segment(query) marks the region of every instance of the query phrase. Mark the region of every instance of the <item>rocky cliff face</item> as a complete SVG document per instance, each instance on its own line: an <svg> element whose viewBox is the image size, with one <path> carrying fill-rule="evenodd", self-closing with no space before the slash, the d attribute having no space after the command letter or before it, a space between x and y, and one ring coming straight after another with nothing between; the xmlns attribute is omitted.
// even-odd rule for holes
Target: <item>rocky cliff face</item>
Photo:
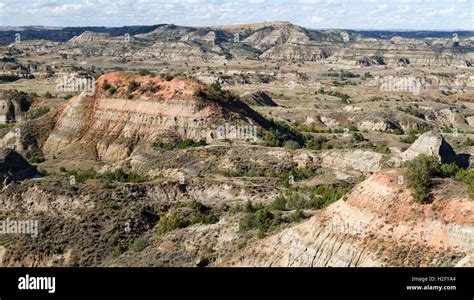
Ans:
<svg viewBox="0 0 474 300"><path fill-rule="evenodd" d="M243 101L250 105L263 106L267 106L274 107L278 106L273 100L268 93L261 91L256 91L258 92L251 93L247 93L241 96Z"/></svg>
<svg viewBox="0 0 474 300"><path fill-rule="evenodd" d="M422 154L431 156L432 155L437 157L441 162L446 163L450 163L455 161L456 155L453 149L446 141L443 136L432 131L430 131L421 135L406 151L401 154L402 161L407 161L412 159Z"/></svg>
<svg viewBox="0 0 474 300"><path fill-rule="evenodd" d="M300 266L304 267L353 266L472 266L474 262L474 203L463 196L447 196L442 188L435 190L435 198L432 203L423 205L413 203L409 191L404 184L400 172L393 170L388 170L374 175L357 186L346 198L338 201L309 220L275 235L264 239L250 246L237 256L224 264L234 266Z"/></svg>
<svg viewBox="0 0 474 300"><path fill-rule="evenodd" d="M260 55L260 58L264 59L281 60L287 60L310 61L319 61L323 60L329 56L322 48L315 46L303 46L295 44L291 44L287 43L289 44L279 45L274 47Z"/></svg>
<svg viewBox="0 0 474 300"><path fill-rule="evenodd" d="M19 154L15 151L9 148L0 148L0 183L7 184L12 181L17 181L32 177L37 174L36 168L32 166Z"/></svg>
<svg viewBox="0 0 474 300"><path fill-rule="evenodd" d="M99 158L106 161L113 161L127 158L138 144L151 144L158 140L207 139L211 140L217 138L212 132L219 126L229 122L235 122L235 125L242 124L258 124L253 118L251 109L238 103L234 105L219 102L219 100L206 100L194 95L197 89L206 87L193 80L175 78L169 81L164 80L159 77L142 77L117 73L110 73L100 77L96 84L96 92L94 96L82 95L71 99L58 119L56 127L46 141L43 149L45 153L56 153L72 143L93 145ZM133 82L136 86L136 90L131 91L130 86ZM104 81L109 86L106 91L104 87Z"/></svg>
<svg viewBox="0 0 474 300"><path fill-rule="evenodd" d="M402 44L397 44L390 41L373 39L362 38L355 43L350 43L345 46L335 50L334 54L327 60L339 64L366 67L381 65L385 65L393 67L410 65L417 66L424 66L428 65L437 66L445 66L468 67L472 65L472 59L464 53L459 53L451 47L439 48L430 44L425 43L421 40L410 40L406 43Z"/></svg>
<svg viewBox="0 0 474 300"><path fill-rule="evenodd" d="M22 120L25 114L29 109L31 105L31 102L26 93L20 92L3 92L0 97L0 124L2 124L20 121Z"/></svg>
<svg viewBox="0 0 474 300"><path fill-rule="evenodd" d="M158 59L166 61L216 61L220 61L224 62L226 58L219 47L212 47L213 51L209 51L204 47L196 43L179 41L175 42L170 41L166 42L156 42L151 46L136 52L134 56L145 59Z"/></svg>
<svg viewBox="0 0 474 300"><path fill-rule="evenodd" d="M379 38L369 38L360 33L337 30L314 30L305 28L286 22L268 22L263 23L229 26L205 27L192 27L171 25L159 25L154 31L133 35L117 35L114 31L110 33L86 31L66 42L36 41L32 43L28 41L9 45L39 54L59 54L63 57L77 57L82 55L99 56L116 56L132 60L155 59L176 61L180 60L224 62L231 60L259 59L270 60L326 61L333 64L364 67L389 65L387 66L439 66L472 67L474 57L472 53L472 41L468 38L461 40L455 48L449 39L404 39L399 37L389 40Z"/></svg>

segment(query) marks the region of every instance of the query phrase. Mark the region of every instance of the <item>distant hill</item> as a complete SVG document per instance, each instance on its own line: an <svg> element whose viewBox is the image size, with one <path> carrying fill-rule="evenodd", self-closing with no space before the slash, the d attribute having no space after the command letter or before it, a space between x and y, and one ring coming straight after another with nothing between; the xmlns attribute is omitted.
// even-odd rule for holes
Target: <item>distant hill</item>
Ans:
<svg viewBox="0 0 474 300"><path fill-rule="evenodd" d="M8 26L0 27L0 45L7 45L15 42L15 33L21 33L21 40L29 40L40 39L49 40L57 42L64 42L87 31L107 33L113 36L119 36L127 33L132 36L138 34L143 34L151 32L156 29L168 25L166 24L160 24L156 25L142 26L104 27L69 27L61 28L57 27L35 26L28 26L20 27ZM474 36L474 31L389 31L367 30L344 30L351 33L373 38L384 39L389 39L395 36L400 36L404 38L425 38L429 37L440 38L450 38L455 32L460 37L469 37ZM250 24L243 24L203 27L198 26L185 28L208 28L213 30L224 31L230 33L241 32L244 30L252 32L264 29L270 27L277 29L285 27L299 27L288 22L280 21L274 22L266 22ZM317 30L305 28L300 28L313 37L319 36L323 32L329 32L333 30Z"/></svg>
<svg viewBox="0 0 474 300"><path fill-rule="evenodd" d="M399 36L403 38L448 38L452 37L454 33L457 33L459 37L470 37L474 36L474 31L378 31L364 30L362 31L352 31L367 37L382 39L389 39L395 36Z"/></svg>
<svg viewBox="0 0 474 300"><path fill-rule="evenodd" d="M113 36L125 35L127 33L131 35L147 33L152 31L162 26L162 24L158 25L142 26L107 27L68 27L57 29L52 29L37 27L19 27L14 30L8 30L10 27L3 27L0 33L0 45L7 45L15 42L15 34L20 32L22 40L36 40L40 39L49 40L57 42L65 42L76 36L81 34L86 31L99 32L107 33Z"/></svg>

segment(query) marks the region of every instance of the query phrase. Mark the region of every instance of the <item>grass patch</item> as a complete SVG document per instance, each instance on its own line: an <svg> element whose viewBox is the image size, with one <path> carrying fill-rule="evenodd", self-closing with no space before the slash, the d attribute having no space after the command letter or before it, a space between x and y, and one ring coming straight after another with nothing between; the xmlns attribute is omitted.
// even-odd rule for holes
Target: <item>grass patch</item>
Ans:
<svg viewBox="0 0 474 300"><path fill-rule="evenodd" d="M182 149L196 147L200 147L208 145L205 139L196 140L190 139L186 139L176 143L167 143L160 141L156 141L153 143L153 147L165 150Z"/></svg>
<svg viewBox="0 0 474 300"><path fill-rule="evenodd" d="M92 168L84 170L68 170L63 167L60 167L60 171L66 174L67 177L74 176L75 182L80 183L87 181L85 180L94 179L103 179L110 182L111 181L123 182L132 183L139 183L144 182L149 180L149 178L134 172L127 172L121 169L117 169L111 172L99 173Z"/></svg>
<svg viewBox="0 0 474 300"><path fill-rule="evenodd" d="M304 187L291 189L284 194L277 197L270 203L265 205L260 203L254 204L248 200L243 206L239 204L230 209L231 214L239 212L245 213L239 223L239 232L245 232L256 229L260 238L265 236L269 232L273 231L283 224L297 222L306 217L302 209L320 209L325 207L341 198L352 189L352 185L344 182L340 184L331 186L320 186Z"/></svg>
<svg viewBox="0 0 474 300"><path fill-rule="evenodd" d="M467 192L470 199L474 200L474 171L461 168L454 163L448 164L442 164L435 156L420 155L405 164L405 177L407 181L407 185L412 189L412 195L415 202L422 203L426 203L430 197L430 190L432 186L432 178L451 178L458 181L464 182L467 186Z"/></svg>

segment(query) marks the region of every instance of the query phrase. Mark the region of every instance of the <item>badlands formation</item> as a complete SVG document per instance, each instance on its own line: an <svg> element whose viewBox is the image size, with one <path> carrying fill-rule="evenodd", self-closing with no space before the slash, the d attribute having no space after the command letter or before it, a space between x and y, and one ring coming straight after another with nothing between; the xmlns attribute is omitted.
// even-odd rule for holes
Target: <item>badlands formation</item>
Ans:
<svg viewBox="0 0 474 300"><path fill-rule="evenodd" d="M460 32L456 43L448 32L390 32L307 29L284 21L230 26L190 27L169 24L115 28L37 29L26 39L16 43L10 30L0 32L0 219L37 219L40 231L36 238L26 235L0 235L0 266L256 266L260 267L299 266L327 267L346 266L474 266L474 175L472 154L474 149L474 33Z"/></svg>

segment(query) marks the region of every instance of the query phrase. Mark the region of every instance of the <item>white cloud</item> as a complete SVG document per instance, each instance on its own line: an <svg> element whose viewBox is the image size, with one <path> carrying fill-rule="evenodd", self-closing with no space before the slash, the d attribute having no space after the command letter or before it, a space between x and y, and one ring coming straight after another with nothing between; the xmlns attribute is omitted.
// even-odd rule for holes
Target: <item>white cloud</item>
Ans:
<svg viewBox="0 0 474 300"><path fill-rule="evenodd" d="M312 16L310 20L311 23L316 24L322 24L326 22L327 21L323 18L318 16Z"/></svg>
<svg viewBox="0 0 474 300"><path fill-rule="evenodd" d="M12 25L16 26L37 24L55 26L99 26L148 25L162 23L172 23L180 25L209 25L246 23L277 20L286 20L296 24L311 27L358 29L366 28L383 29L473 29L472 14L472 1L453 0L383 0L298 0L294 1L278 0L145 0L0 0L0 26Z"/></svg>
<svg viewBox="0 0 474 300"><path fill-rule="evenodd" d="M453 15L456 10L454 6L451 7L447 9L440 9L432 10L426 13L426 16L430 17L439 16L449 16Z"/></svg>

